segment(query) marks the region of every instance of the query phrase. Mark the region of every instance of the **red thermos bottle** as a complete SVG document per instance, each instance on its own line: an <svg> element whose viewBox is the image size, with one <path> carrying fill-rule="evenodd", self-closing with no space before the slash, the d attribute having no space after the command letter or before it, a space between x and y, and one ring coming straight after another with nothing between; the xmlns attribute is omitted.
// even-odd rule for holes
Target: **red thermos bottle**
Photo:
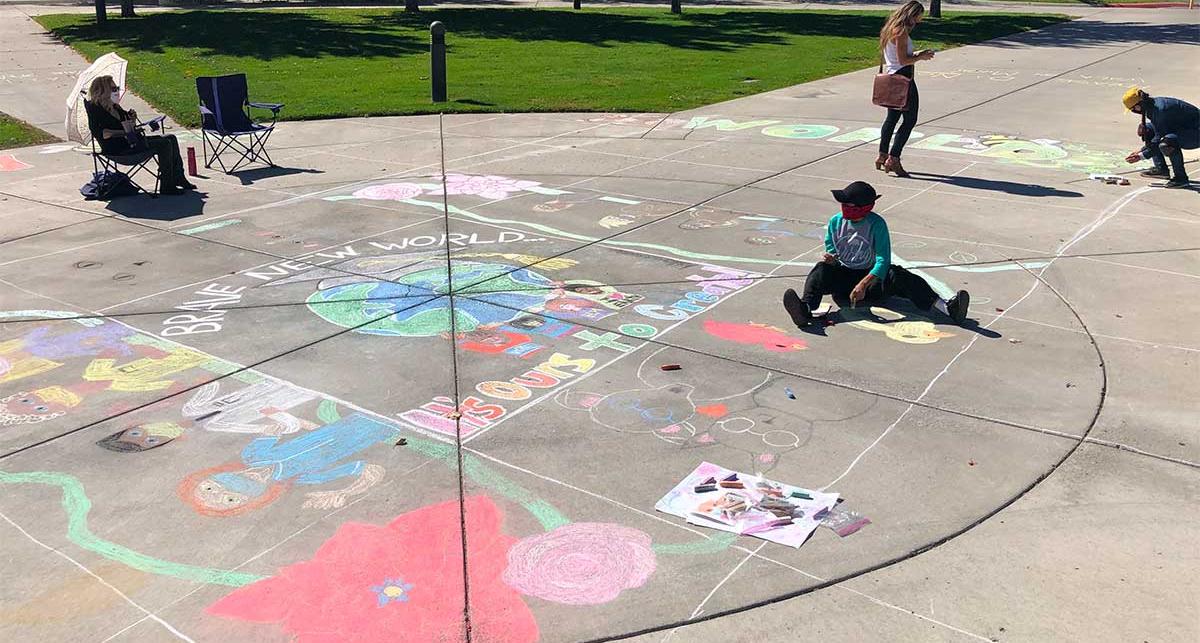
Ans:
<svg viewBox="0 0 1200 643"><path fill-rule="evenodd" d="M197 176L197 168L195 150L193 146L189 146L187 149L187 154L188 174L191 176Z"/></svg>

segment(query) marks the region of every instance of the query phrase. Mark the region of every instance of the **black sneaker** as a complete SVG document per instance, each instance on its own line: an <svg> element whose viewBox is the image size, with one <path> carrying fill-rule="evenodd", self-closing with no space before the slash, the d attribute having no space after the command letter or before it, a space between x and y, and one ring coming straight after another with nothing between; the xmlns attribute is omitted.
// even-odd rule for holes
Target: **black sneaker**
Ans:
<svg viewBox="0 0 1200 643"><path fill-rule="evenodd" d="M1190 181L1187 179L1174 178L1167 181L1163 186L1167 188L1186 188L1190 187Z"/></svg>
<svg viewBox="0 0 1200 643"><path fill-rule="evenodd" d="M1141 176L1149 178L1164 178L1170 176L1169 169L1155 167L1154 168L1140 172Z"/></svg>
<svg viewBox="0 0 1200 643"><path fill-rule="evenodd" d="M966 319L970 300L969 292L961 289L947 304L947 311L956 324L963 325Z"/></svg>
<svg viewBox="0 0 1200 643"><path fill-rule="evenodd" d="M814 319L809 307L797 294L794 289L788 288L783 297L783 303L784 307L797 327L804 327L812 323Z"/></svg>

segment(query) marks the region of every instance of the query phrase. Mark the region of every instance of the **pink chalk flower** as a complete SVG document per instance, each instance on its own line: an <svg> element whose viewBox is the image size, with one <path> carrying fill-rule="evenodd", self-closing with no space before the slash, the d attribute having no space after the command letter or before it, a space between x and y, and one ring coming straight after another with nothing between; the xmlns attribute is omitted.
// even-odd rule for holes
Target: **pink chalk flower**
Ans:
<svg viewBox="0 0 1200 643"><path fill-rule="evenodd" d="M310 559L285 566L274 576L237 589L207 608L210 615L250 622L275 624L295 643L332 643L337 642L376 643L429 642L462 643L466 638L463 616L464 603L463 554L459 535L461 528L459 501L448 501L409 511L383 526L345 521ZM499 508L487 496L471 496L464 500L472 630L475 640L511 643L532 643L540 639L537 622L519 595L501 581L506 552L515 540L501 532L503 516Z"/></svg>
<svg viewBox="0 0 1200 643"><path fill-rule="evenodd" d="M541 185L534 181L512 179L506 177L489 175L485 176L476 175L448 174L445 181L446 193L450 195L474 195L489 199L502 199L507 197L509 193L522 191Z"/></svg>
<svg viewBox="0 0 1200 643"><path fill-rule="evenodd" d="M608 523L571 523L542 534L526 538L516 543L508 552L508 565L503 575L504 582L521 593L553 602L570 605L589 605L606 603L616 599L622 591L642 586L655 570L656 564L649 535L638 530Z"/></svg>
<svg viewBox="0 0 1200 643"><path fill-rule="evenodd" d="M411 183L391 183L380 185L370 186L360 189L353 193L353 197L373 200L381 200L402 201L420 196L423 191L419 185Z"/></svg>

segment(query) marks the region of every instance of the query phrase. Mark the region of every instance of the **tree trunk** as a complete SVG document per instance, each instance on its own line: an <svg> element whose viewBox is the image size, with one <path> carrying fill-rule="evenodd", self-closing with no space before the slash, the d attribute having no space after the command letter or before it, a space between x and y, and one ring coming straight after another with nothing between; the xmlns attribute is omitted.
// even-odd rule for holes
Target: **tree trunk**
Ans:
<svg viewBox="0 0 1200 643"><path fill-rule="evenodd" d="M103 26L106 22L106 13L105 0L94 0L95 11L96 15L96 22L98 26Z"/></svg>
<svg viewBox="0 0 1200 643"><path fill-rule="evenodd" d="M576 10L580 10L581 8L581 0L574 0L573 5L573 9Z"/></svg>
<svg viewBox="0 0 1200 643"><path fill-rule="evenodd" d="M681 0L671 0L671 13L676 14L681 14Z"/></svg>
<svg viewBox="0 0 1200 643"><path fill-rule="evenodd" d="M121 12L121 17L126 18L135 17L133 0L120 0Z"/></svg>
<svg viewBox="0 0 1200 643"><path fill-rule="evenodd" d="M420 12L419 4L419 0L405 0L405 12Z"/></svg>
<svg viewBox="0 0 1200 643"><path fill-rule="evenodd" d="M941 18L941 0L930 0L930 17L935 18Z"/></svg>

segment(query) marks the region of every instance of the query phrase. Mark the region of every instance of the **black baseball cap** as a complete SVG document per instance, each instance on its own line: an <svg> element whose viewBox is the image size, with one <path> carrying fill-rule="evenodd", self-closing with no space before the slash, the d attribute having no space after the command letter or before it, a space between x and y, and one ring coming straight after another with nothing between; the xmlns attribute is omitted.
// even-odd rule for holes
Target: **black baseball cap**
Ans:
<svg viewBox="0 0 1200 643"><path fill-rule="evenodd" d="M870 205L876 202L880 197L872 186L865 182L861 181L855 181L842 190L831 190L832 194L839 203L844 203L859 206L863 206Z"/></svg>

